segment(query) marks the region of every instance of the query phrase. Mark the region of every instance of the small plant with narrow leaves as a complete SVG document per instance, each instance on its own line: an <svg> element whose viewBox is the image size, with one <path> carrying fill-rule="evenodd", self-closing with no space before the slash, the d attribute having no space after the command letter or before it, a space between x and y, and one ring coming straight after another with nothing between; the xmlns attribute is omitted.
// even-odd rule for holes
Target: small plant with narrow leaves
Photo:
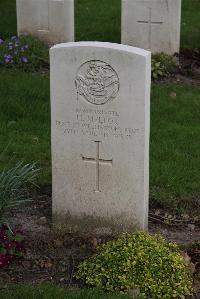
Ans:
<svg viewBox="0 0 200 299"><path fill-rule="evenodd" d="M11 38L4 40L0 37L0 66L3 66L7 68L18 69L32 72L40 70L45 68L49 68L49 61L48 46L44 44L40 41L35 38L23 36L18 38L16 36L12 36Z"/></svg>
<svg viewBox="0 0 200 299"><path fill-rule="evenodd" d="M21 257L23 253L23 238L21 234L15 232L11 232L11 231L7 226L3 225L1 226L0 227L0 268L2 268L8 266L13 259Z"/></svg>
<svg viewBox="0 0 200 299"><path fill-rule="evenodd" d="M175 57L168 55L164 53L158 53L153 55L152 54L152 59L151 63L152 65L151 69L152 73L152 79L156 80L161 79L168 77L174 73L176 68L176 62Z"/></svg>
<svg viewBox="0 0 200 299"><path fill-rule="evenodd" d="M86 284L112 292L117 291L123 292L138 291L146 298L155 298L170 299L175 298L179 299L184 298L192 293L192 280L188 268L188 266L176 244L166 242L164 238L159 235L152 236L144 231L132 234L125 233L117 240L111 241L97 248L97 253L92 257L79 264L76 277L84 280Z"/></svg>
<svg viewBox="0 0 200 299"><path fill-rule="evenodd" d="M10 209L21 205L30 200L30 198L28 190L28 186L34 184L38 173L39 169L37 168L35 163L27 164L24 165L21 161L17 165L10 169L1 171L0 174L0 224L8 224L8 220L7 216Z"/></svg>

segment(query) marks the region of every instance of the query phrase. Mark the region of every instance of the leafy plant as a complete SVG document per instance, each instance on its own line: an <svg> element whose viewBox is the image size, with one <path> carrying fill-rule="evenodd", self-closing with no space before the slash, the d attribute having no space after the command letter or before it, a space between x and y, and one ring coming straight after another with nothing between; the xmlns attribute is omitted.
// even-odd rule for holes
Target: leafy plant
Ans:
<svg viewBox="0 0 200 299"><path fill-rule="evenodd" d="M187 264L180 252L176 244L166 242L164 238L158 235L152 236L145 232L140 232L133 234L124 234L118 239L107 243L97 248L97 253L91 258L80 263L75 277L84 279L85 283L108 291L117 291L126 292L131 290L138 291L147 298L160 298L164 299L179 298L185 298L186 295L190 295L192 291L192 283Z"/></svg>
<svg viewBox="0 0 200 299"><path fill-rule="evenodd" d="M11 232L9 228L7 226L3 225L4 226L0 226L0 268L7 266L8 266L12 259L13 260L14 258L21 257L22 256L23 246L23 238L20 234L13 232Z"/></svg>
<svg viewBox="0 0 200 299"><path fill-rule="evenodd" d="M151 60L152 65L151 69L152 73L152 78L155 79L161 79L170 76L170 74L174 73L176 66L176 64L175 57L168 55L164 53L159 53L152 55L152 62Z"/></svg>
<svg viewBox="0 0 200 299"><path fill-rule="evenodd" d="M11 38L4 40L0 37L0 65L9 68L20 69L26 71L36 71L45 68L49 68L49 60L48 47L40 41L35 38L23 36L18 38L16 36L12 36Z"/></svg>
<svg viewBox="0 0 200 299"><path fill-rule="evenodd" d="M21 162L14 167L8 170L3 170L0 174L0 223L7 223L7 213L11 207L12 208L16 207L29 200L30 200L27 187L30 184L34 184L38 171L35 163L23 165L23 163Z"/></svg>

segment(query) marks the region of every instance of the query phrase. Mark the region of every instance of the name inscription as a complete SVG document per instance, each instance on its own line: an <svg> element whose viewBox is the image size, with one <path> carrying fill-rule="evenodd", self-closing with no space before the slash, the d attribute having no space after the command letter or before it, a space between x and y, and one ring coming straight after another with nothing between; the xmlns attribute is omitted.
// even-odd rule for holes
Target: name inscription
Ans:
<svg viewBox="0 0 200 299"><path fill-rule="evenodd" d="M98 110L88 109L76 108L74 120L66 121L60 120L56 120L56 126L62 130L63 134L70 135L79 135L92 137L105 138L109 138L111 137L123 140L131 139L139 132L139 128L123 127L120 124L120 116L118 112L110 110Z"/></svg>

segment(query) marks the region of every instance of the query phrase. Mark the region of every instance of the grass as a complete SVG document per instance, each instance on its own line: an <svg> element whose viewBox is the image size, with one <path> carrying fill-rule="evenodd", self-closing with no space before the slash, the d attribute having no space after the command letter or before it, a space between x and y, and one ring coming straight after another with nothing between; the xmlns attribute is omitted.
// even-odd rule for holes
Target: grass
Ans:
<svg viewBox="0 0 200 299"><path fill-rule="evenodd" d="M17 24L16 15L16 5L15 0L1 0L0 3L0 37L6 38L12 35L16 34L17 30L16 28Z"/></svg>
<svg viewBox="0 0 200 299"><path fill-rule="evenodd" d="M121 26L120 24L121 0L103 0L99 1L89 0L75 0L75 12L76 34L76 40L94 40L101 41L120 42L120 30ZM200 21L199 23L200 15L200 0L182 0L182 15L181 38L181 47L200 47ZM15 0L0 0L0 36L7 37L16 33L16 9Z"/></svg>
<svg viewBox="0 0 200 299"><path fill-rule="evenodd" d="M177 199L178 197L183 204L183 202L190 204L191 199L199 196L200 185L199 180L200 158L200 154L199 150L200 146L200 129L199 125L200 119L200 89L191 86L171 84L154 85L152 89L151 106L151 135L150 158L150 190L152 203L157 203L163 205L168 205L173 206L178 204ZM171 92L176 93L176 98L170 97Z"/></svg>
<svg viewBox="0 0 200 299"><path fill-rule="evenodd" d="M120 38L121 32L121 18L120 14L121 6L121 0L103 0L99 1L89 0L76 0L75 5L76 9L75 10L75 16L76 40L78 41L83 40L87 41L91 40L100 41L108 41L113 42L120 43L121 37Z"/></svg>
<svg viewBox="0 0 200 299"><path fill-rule="evenodd" d="M182 0L182 15L181 36L181 45L183 48L200 47L200 1L198 0Z"/></svg>
<svg viewBox="0 0 200 299"><path fill-rule="evenodd" d="M42 168L40 179L40 183L51 183L50 170L51 166L50 161L50 118L49 95L49 78L45 76L14 71L0 70L0 120L1 118L0 127L0 154L7 147L5 152L0 161L0 168L8 167L12 165L16 162L22 159L26 162L33 161L38 162L38 166Z"/></svg>
<svg viewBox="0 0 200 299"><path fill-rule="evenodd" d="M36 286L32 286L27 284L22 285L18 285L12 284L8 285L1 288L0 298L5 299L19 299L23 298L36 299L58 299L56 298L63 299L126 299L131 298L125 295L114 295L103 293L102 291L94 290L89 290L85 289L78 291L68 291L63 288L56 286L52 284L44 284Z"/></svg>
<svg viewBox="0 0 200 299"><path fill-rule="evenodd" d="M151 136L150 159L150 185L151 203L165 206L170 205L177 204L177 198L189 200L199 195L200 186L199 182L200 154L199 150L200 146L200 129L199 125L200 105L200 97L199 88L185 85L172 84L160 84L153 85L151 101ZM8 146L8 147L0 161L0 168L8 167L22 159L26 162L36 161L42 170L39 179L39 184L51 184L50 122L49 91L49 77L40 75L23 73L22 72L1 70L0 73L0 141L0 153ZM176 98L169 97L171 92L176 92Z"/></svg>

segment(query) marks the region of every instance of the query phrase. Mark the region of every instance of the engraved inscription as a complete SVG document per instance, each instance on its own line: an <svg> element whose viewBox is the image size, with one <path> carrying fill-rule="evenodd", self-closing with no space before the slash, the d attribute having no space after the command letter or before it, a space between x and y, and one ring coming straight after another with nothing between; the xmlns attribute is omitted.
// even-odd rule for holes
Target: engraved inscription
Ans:
<svg viewBox="0 0 200 299"><path fill-rule="evenodd" d="M126 126L122 126L120 120L120 114L116 111L111 110L95 109L76 108L75 113L73 120L64 121L60 120L56 120L56 126L62 130L64 135L76 135L89 137L97 139L108 139L112 138L116 139L127 140L127 141L132 139L138 134L141 129L137 128L134 128Z"/></svg>
<svg viewBox="0 0 200 299"><path fill-rule="evenodd" d="M149 28L148 34L148 38L149 48L151 51L152 45L152 25L161 25L164 23L161 21L152 21L152 8L148 8L149 10L149 16L148 20L142 21L139 20L138 23L143 24L148 24L148 30Z"/></svg>
<svg viewBox="0 0 200 299"><path fill-rule="evenodd" d="M101 192L100 189L100 164L108 164L112 165L113 160L108 160L100 159L100 142L102 141L94 141L96 145L96 158L89 158L82 156L82 160L88 162L94 162L96 165L96 177L95 182L96 180L95 188L94 192Z"/></svg>
<svg viewBox="0 0 200 299"><path fill-rule="evenodd" d="M85 100L93 104L98 105L102 105L113 99L117 96L119 89L119 79L117 74L113 68L105 62L97 60L92 60L94 61L89 61L85 63L79 68L75 81L78 96L82 96Z"/></svg>

